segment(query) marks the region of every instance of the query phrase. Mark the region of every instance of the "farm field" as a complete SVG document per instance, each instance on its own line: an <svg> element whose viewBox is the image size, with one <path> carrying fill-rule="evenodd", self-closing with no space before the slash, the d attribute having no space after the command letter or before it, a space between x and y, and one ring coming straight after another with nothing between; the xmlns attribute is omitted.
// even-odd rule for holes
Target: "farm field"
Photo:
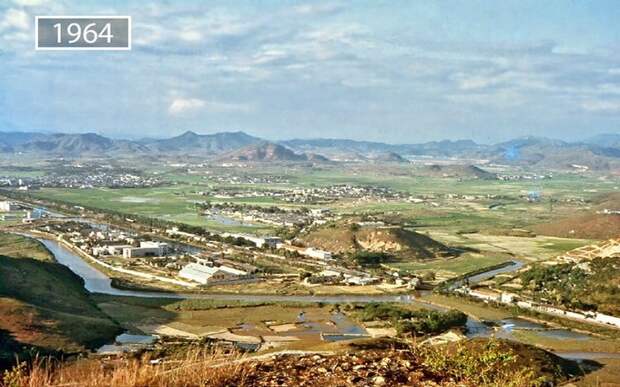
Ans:
<svg viewBox="0 0 620 387"><path fill-rule="evenodd" d="M199 215L194 203L206 199L194 193L197 188L190 186L170 186L170 187L113 189L103 188L77 190L73 189L43 189L35 195L42 198L71 202L77 205L116 211L129 215L133 214L151 217L210 228L216 231L265 233L273 228L261 224L246 225L226 225ZM256 205L262 202L257 200L225 200L236 202ZM223 201L217 199L213 202Z"/></svg>
<svg viewBox="0 0 620 387"><path fill-rule="evenodd" d="M162 299L133 299L129 298L98 295L95 299L99 307L106 313L118 321L126 328L132 330L144 331L165 325L193 335L200 335L234 328L242 324L261 325L266 321L280 324L297 322L298 314L303 312L308 320L317 321L324 321L329 320L330 314L329 307L322 307L311 304L269 304L245 302L199 300L189 301L173 301Z"/></svg>
<svg viewBox="0 0 620 387"><path fill-rule="evenodd" d="M528 261L536 261L550 259L564 252L592 243L592 240L560 238L544 236L538 235L534 237L522 237L499 235L492 235L476 233L468 234L454 234L434 229L427 229L428 234L435 239L443 242L449 244L457 245L486 251L513 255L517 259Z"/></svg>
<svg viewBox="0 0 620 387"><path fill-rule="evenodd" d="M400 262L387 264L387 266L397 269L411 272L422 275L427 272L432 272L436 274L438 278L449 278L477 270L481 268L488 267L510 261L510 257L500 253L496 254L490 253L483 254L475 253L467 253L455 258L434 260L417 262Z"/></svg>
<svg viewBox="0 0 620 387"><path fill-rule="evenodd" d="M412 195L434 195L433 206L396 200L380 201L364 201L344 199L328 205L335 213L344 215L353 214L398 213L401 218L418 226L438 228L452 232L496 228L521 228L547 221L582 210L574 204L564 203L561 200L577 198L588 200L601 193L614 191L614 181L593 178L565 175L535 182L519 181L506 181L466 180L421 176L384 176L372 170L352 174L342 168L337 170L288 170L278 172L290 178L287 184L269 184L233 185L205 182L200 176L171 173L161 175L179 184L150 188L98 188L84 189L44 188L33 194L38 197L71 202L77 205L88 206L153 217L210 228L216 231L250 232L262 234L272 231L273 227L262 224L225 224L198 215L194 203L204 201L215 203L229 202L240 204L288 207L292 208L300 206L269 197L229 198L225 199L200 195L196 193L214 187L255 190L326 186L340 184L383 186ZM521 198L532 190L541 190L544 200L530 204ZM498 195L499 199L471 199L447 198L441 195L476 195L481 196ZM553 198L555 204L551 205L546 198ZM258 176L272 171L262 171ZM246 174L253 175L251 168ZM311 208L317 205L304 205Z"/></svg>

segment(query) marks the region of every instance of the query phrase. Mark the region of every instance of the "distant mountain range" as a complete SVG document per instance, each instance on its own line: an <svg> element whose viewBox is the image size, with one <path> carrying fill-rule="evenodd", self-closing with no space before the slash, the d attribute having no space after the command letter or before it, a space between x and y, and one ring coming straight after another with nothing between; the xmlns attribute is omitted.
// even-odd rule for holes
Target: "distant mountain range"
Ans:
<svg viewBox="0 0 620 387"><path fill-rule="evenodd" d="M525 137L491 145L478 144L471 140L437 141L418 144L393 144L343 139L300 139L272 142L240 132L222 132L204 135L188 131L178 136L162 139L122 140L113 139L92 133L71 134L31 132L0 132L0 153L28 153L69 157L84 156L100 156L181 155L203 157L221 161L270 161L297 162L360 161L372 160L376 162L407 162L409 158L423 156L436 157L464 158L500 164L532 166L551 168L587 168L601 170L620 169L620 134L601 134L581 142L570 142L538 137Z"/></svg>
<svg viewBox="0 0 620 387"><path fill-rule="evenodd" d="M293 139L295 140L281 141L280 143L293 149L309 151L321 151L326 152L334 151L339 152L343 151L354 152L361 154L384 153L393 153L401 155L423 155L446 156L456 156L465 152L473 152L481 150L485 147L470 140L461 140L453 141L447 140L430 142L418 144L390 144L377 142L359 141L344 139Z"/></svg>

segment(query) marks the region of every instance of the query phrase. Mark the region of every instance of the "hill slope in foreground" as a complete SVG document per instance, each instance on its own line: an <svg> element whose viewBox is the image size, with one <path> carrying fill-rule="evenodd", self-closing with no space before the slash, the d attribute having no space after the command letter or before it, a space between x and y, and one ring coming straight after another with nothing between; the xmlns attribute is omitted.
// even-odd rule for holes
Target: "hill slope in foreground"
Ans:
<svg viewBox="0 0 620 387"><path fill-rule="evenodd" d="M67 268L55 262L50 252L36 240L16 235L0 233L0 366L13 362L17 353L23 359L30 349L43 353L71 353L98 346L113 339L119 330L119 326L99 310L84 289L82 280Z"/></svg>
<svg viewBox="0 0 620 387"><path fill-rule="evenodd" d="M64 364L57 368L40 366L29 373L17 373L11 381L16 385L76 385L94 387L135 387L140 386L161 387L184 386L341 386L502 386L511 387L556 385L582 373L576 363L562 359L546 351L527 345L501 340L474 339L435 347L417 347L397 341L372 341L349 345L336 353L296 353L292 351L254 357L239 357L233 354L225 355L193 349L186 350L176 358L158 360L154 366L148 356L124 360L86 359Z"/></svg>

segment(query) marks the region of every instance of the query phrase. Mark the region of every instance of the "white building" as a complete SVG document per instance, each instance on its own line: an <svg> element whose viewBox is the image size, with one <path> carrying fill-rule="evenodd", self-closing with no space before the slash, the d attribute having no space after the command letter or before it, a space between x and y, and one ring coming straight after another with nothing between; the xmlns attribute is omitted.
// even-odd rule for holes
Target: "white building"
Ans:
<svg viewBox="0 0 620 387"><path fill-rule="evenodd" d="M179 273L180 277L194 281L204 285L208 285L216 283L222 283L240 280L249 278L247 272L226 266L212 267L203 265L196 263L191 263L182 268Z"/></svg>
<svg viewBox="0 0 620 387"><path fill-rule="evenodd" d="M317 208L315 209L310 209L310 215L314 217L320 217L330 215L331 213L330 209L326 208Z"/></svg>
<svg viewBox="0 0 620 387"><path fill-rule="evenodd" d="M359 276L345 275L344 283L345 283L349 285L362 285L360 286L369 285L375 283L379 281L378 278L372 277L363 276Z"/></svg>
<svg viewBox="0 0 620 387"><path fill-rule="evenodd" d="M301 252L301 254L302 254L309 257L316 258L322 260L331 260L332 258L332 253L330 252L317 249L309 247Z"/></svg>
<svg viewBox="0 0 620 387"><path fill-rule="evenodd" d="M132 248L132 246L130 245L110 245L105 247L107 254L112 255L123 255L124 249L128 248Z"/></svg>
<svg viewBox="0 0 620 387"><path fill-rule="evenodd" d="M324 270L320 272L317 275L321 277L336 279L340 278L342 274L340 272L332 270Z"/></svg>
<svg viewBox="0 0 620 387"><path fill-rule="evenodd" d="M1 201L0 204L0 212L10 212L17 211L21 208L18 205L12 202L8 201Z"/></svg>
<svg viewBox="0 0 620 387"><path fill-rule="evenodd" d="M140 242L140 247L133 247L123 248L123 258L148 257L163 256L167 253L168 247L168 243L156 242Z"/></svg>
<svg viewBox="0 0 620 387"><path fill-rule="evenodd" d="M282 239L278 237L265 237L263 238L256 238L258 239L254 241L258 248L259 247L267 246L272 248L276 248L278 244L282 243Z"/></svg>

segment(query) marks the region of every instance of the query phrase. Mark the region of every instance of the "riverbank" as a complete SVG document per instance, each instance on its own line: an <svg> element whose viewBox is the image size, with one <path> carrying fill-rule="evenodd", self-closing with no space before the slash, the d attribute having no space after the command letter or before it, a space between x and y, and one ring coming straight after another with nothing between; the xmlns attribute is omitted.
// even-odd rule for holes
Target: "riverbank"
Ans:
<svg viewBox="0 0 620 387"><path fill-rule="evenodd" d="M605 356L603 352L612 358L620 353L620 336L616 330L610 329L602 329L595 325L583 324L546 315L530 315L528 311L517 308L510 308L503 306L496 306L468 299L461 296L451 296L435 294L426 294L421 300L446 308L454 308L462 311L477 321L487 321L491 322L505 320L518 319L542 326L545 329L512 329L510 335L512 339L543 348L560 354L566 352L583 354L582 358L588 358L587 353L598 353L598 357ZM489 334L499 335L506 334L501 331L493 331ZM564 331L569 333L563 334L553 334ZM578 336L581 335L588 335L587 339ZM552 334L545 334L550 330Z"/></svg>
<svg viewBox="0 0 620 387"><path fill-rule="evenodd" d="M103 273L92 266L71 250L57 241L42 239L42 243L51 251L59 262L67 266L84 280L85 287L96 293L106 294L114 296L122 296L169 300L189 300L205 300L227 302L269 303L309 303L336 304L382 302L391 302L407 304L417 308L438 309L455 309L460 310L473 317L467 326L474 327L477 335L493 335L493 329L481 323L482 320L499 321L520 315L508 309L495 308L487 304L477 303L466 299L432 294L419 298L409 295L394 296L390 295L355 296L349 295L333 296L275 295L237 294L215 294L173 293L117 289L112 286L111 279ZM572 350L591 349L575 341L573 347L543 346L552 349ZM616 342L612 341L611 347L615 353ZM525 337L524 341L532 342L531 337Z"/></svg>
<svg viewBox="0 0 620 387"><path fill-rule="evenodd" d="M318 296L379 296L383 295L398 296L411 294L410 290L403 287L372 285L355 286L321 285L306 285L300 282L269 280L258 281L250 283L217 285L202 287L195 283L180 280L117 267L109 264L89 254L65 240L54 235L36 230L29 230L19 234L56 242L79 256L112 279L112 286L120 290L165 293L207 295L228 295L243 294L268 296L273 295ZM95 289L87 289L91 291L102 292Z"/></svg>

